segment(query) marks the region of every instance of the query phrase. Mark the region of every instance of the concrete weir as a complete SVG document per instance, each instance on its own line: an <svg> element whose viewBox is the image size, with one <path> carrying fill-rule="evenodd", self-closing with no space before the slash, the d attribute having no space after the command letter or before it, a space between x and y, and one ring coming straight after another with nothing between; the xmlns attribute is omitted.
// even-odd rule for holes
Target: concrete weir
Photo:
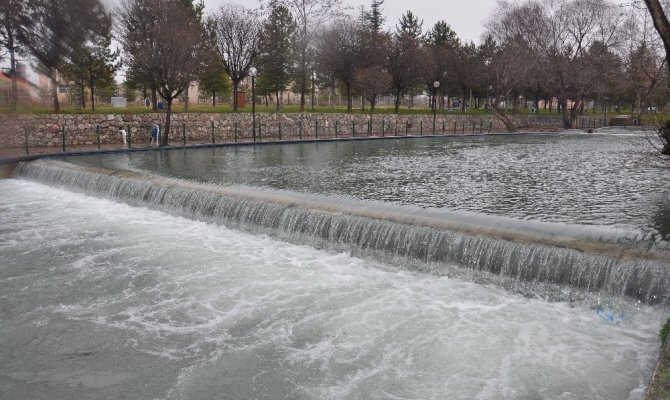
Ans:
<svg viewBox="0 0 670 400"><path fill-rule="evenodd" d="M240 187L218 186L133 172L81 166L56 160L41 160L17 165L15 176L92 195L157 209L178 215L222 224L245 230L268 233L285 240L297 243L306 243L338 249L355 248L363 252L420 260L434 273L444 273L447 266L454 265L468 269L484 271L522 281L563 285L591 292L630 296L648 303L668 303L670 299L670 253L667 249L638 242L615 231L585 226L533 222L473 213L399 206L285 191Z"/></svg>

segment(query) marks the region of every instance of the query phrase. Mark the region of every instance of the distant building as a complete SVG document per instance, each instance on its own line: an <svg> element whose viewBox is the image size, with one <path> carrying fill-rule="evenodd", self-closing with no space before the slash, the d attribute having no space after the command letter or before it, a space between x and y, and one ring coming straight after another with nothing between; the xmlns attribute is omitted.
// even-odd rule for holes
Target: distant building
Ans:
<svg viewBox="0 0 670 400"><path fill-rule="evenodd" d="M22 105L32 105L39 104L41 99L39 88L35 85L27 80L25 78L20 69L17 66L17 104ZM12 93L12 79L9 73L2 72L0 75L0 106L7 106L10 104Z"/></svg>

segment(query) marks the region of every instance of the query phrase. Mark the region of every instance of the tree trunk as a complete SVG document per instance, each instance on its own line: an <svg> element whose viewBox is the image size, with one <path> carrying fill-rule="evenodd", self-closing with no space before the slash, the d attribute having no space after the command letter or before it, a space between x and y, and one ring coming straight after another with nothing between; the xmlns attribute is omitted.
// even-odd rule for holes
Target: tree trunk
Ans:
<svg viewBox="0 0 670 400"><path fill-rule="evenodd" d="M301 113L304 112L305 106L307 86L307 69L306 50L307 49L303 48L301 56L301 74L300 81L301 79L300 86L300 106L299 110Z"/></svg>
<svg viewBox="0 0 670 400"><path fill-rule="evenodd" d="M394 113L397 114L399 113L400 101L400 93L398 92L395 97L395 106Z"/></svg>
<svg viewBox="0 0 670 400"><path fill-rule="evenodd" d="M353 105L351 90L351 83L347 82L345 83L347 98L347 113L352 113Z"/></svg>
<svg viewBox="0 0 670 400"><path fill-rule="evenodd" d="M213 107L216 107L216 91L212 91L213 97L212 96L213 102Z"/></svg>
<svg viewBox="0 0 670 400"><path fill-rule="evenodd" d="M172 103L173 99L171 98L165 100L166 104L166 114L165 127L161 133L160 132L161 137L160 144L162 146L168 146L168 141L170 129L171 116L172 108Z"/></svg>
<svg viewBox="0 0 670 400"><path fill-rule="evenodd" d="M572 129L576 128L577 124L577 119L582 103L581 99L573 104L573 106L570 110L569 114L570 118L569 124L571 129Z"/></svg>
<svg viewBox="0 0 670 400"><path fill-rule="evenodd" d="M670 58L670 22L664 12L659 0L645 0L645 2L649 11L656 29L663 42L667 58ZM670 71L670 63L666 63L669 73Z"/></svg>
<svg viewBox="0 0 670 400"><path fill-rule="evenodd" d="M188 90L190 86L191 85L187 83L184 89L184 106L183 110L186 111L190 110L189 109L189 97Z"/></svg>
<svg viewBox="0 0 670 400"><path fill-rule="evenodd" d="M14 43L14 38L13 33L8 29L8 46L10 54L10 66L11 82L12 90L11 88L10 109L10 114L15 115L17 111L18 96L17 85L17 75L15 54Z"/></svg>
<svg viewBox="0 0 670 400"><path fill-rule="evenodd" d="M569 112L567 106L567 99L565 98L559 98L559 105L563 121L563 128L566 129L570 129L571 127Z"/></svg>
<svg viewBox="0 0 670 400"><path fill-rule="evenodd" d="M151 92L152 90L152 109L153 111L157 111L157 102L158 100L157 89L152 87Z"/></svg>
<svg viewBox="0 0 670 400"><path fill-rule="evenodd" d="M670 125L667 121L664 126L659 130L659 136L665 143L663 147L660 152L665 155L670 155Z"/></svg>
<svg viewBox="0 0 670 400"><path fill-rule="evenodd" d="M89 63L89 82L91 94L91 105L93 112L95 109L95 97L94 80L92 64L92 58L91 54L88 55Z"/></svg>
<svg viewBox="0 0 670 400"><path fill-rule="evenodd" d="M85 83L83 71L81 71L80 78L80 93L81 101L80 99L81 108L84 109L86 108L85 101L86 101L85 90Z"/></svg>
<svg viewBox="0 0 670 400"><path fill-rule="evenodd" d="M52 83L52 93L54 110L55 114L60 112L60 106L58 96L58 86L56 76L56 69L52 67L50 72L50 76Z"/></svg>
<svg viewBox="0 0 670 400"><path fill-rule="evenodd" d="M500 110L498 106L494 104L493 106L492 104L492 109L495 116L504 124L507 131L508 132L515 132L516 128L512 122L506 114L501 110Z"/></svg>
<svg viewBox="0 0 670 400"><path fill-rule="evenodd" d="M463 94L461 104L461 111L464 113L466 110L465 102L466 102L467 89L463 88Z"/></svg>
<svg viewBox="0 0 670 400"><path fill-rule="evenodd" d="M277 90L275 91L276 97L276 111L279 111L280 109L280 105L279 90Z"/></svg>
<svg viewBox="0 0 670 400"><path fill-rule="evenodd" d="M238 89L239 81L233 81L233 111L237 111L238 109L238 98L237 93L238 95Z"/></svg>

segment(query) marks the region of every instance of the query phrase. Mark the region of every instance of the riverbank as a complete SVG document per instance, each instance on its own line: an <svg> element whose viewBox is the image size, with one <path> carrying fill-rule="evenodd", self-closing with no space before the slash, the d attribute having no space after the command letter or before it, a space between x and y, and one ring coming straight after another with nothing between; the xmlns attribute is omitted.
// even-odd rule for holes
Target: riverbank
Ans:
<svg viewBox="0 0 670 400"><path fill-rule="evenodd" d="M169 144L176 145L215 143L251 140L274 140L301 139L307 137L324 138L401 135L454 134L504 132L505 126L493 115L465 115L459 114L421 115L315 114L289 113L285 114L257 113L255 117L248 113L233 114L211 113L181 113L172 115ZM0 114L0 149L23 149L22 154L38 153L54 147L66 149L77 146L99 146L114 145L118 147L149 142L151 129L156 125L164 129L165 117L163 113L137 114L24 114L13 117ZM563 124L561 118L556 115L518 115L511 118L518 130L559 130ZM602 126L604 121L592 118L584 121L584 125L590 127Z"/></svg>
<svg viewBox="0 0 670 400"><path fill-rule="evenodd" d="M658 363L651 380L650 386L645 400L666 400L670 399L670 340L666 340L665 345L661 351Z"/></svg>

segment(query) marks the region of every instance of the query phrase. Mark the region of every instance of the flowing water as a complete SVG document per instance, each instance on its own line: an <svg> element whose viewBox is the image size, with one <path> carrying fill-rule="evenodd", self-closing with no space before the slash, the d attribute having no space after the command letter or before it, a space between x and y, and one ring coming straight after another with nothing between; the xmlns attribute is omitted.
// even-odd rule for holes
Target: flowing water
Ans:
<svg viewBox="0 0 670 400"><path fill-rule="evenodd" d="M634 136L542 137L512 138L507 146L499 138L338 143L101 156L60 161L41 161L19 167L16 179L0 181L0 398L165 398L169 399L258 398L641 399L658 353L658 328L667 315L668 265L664 225L655 209L667 192L641 178L659 166ZM455 172L447 179L431 172L453 162L439 151L481 154L464 165L471 175L498 162L490 152L507 156L521 145L533 160L562 141L569 148L606 145L618 148L635 168L624 168L614 182L574 187L588 197L589 208L563 206L566 213L535 210L519 196L493 207L493 181L468 183L482 186L479 203L460 202L471 188L455 183L468 173ZM403 186L388 199L380 194L390 190L381 176L392 173L374 166L396 164L417 180L415 205ZM610 198L622 181L636 182L636 212L615 217L625 207ZM557 203L571 204L558 193L546 193L561 180L556 178L543 190L524 189L533 200L555 196ZM556 174L579 168L552 158L547 167ZM547 301L546 288L565 294L564 301ZM346 156L339 150L359 147L367 155ZM604 166L592 159L594 169L605 171L620 161ZM511 177L530 167L519 160ZM417 174L420 167L429 172L422 181Z"/></svg>

